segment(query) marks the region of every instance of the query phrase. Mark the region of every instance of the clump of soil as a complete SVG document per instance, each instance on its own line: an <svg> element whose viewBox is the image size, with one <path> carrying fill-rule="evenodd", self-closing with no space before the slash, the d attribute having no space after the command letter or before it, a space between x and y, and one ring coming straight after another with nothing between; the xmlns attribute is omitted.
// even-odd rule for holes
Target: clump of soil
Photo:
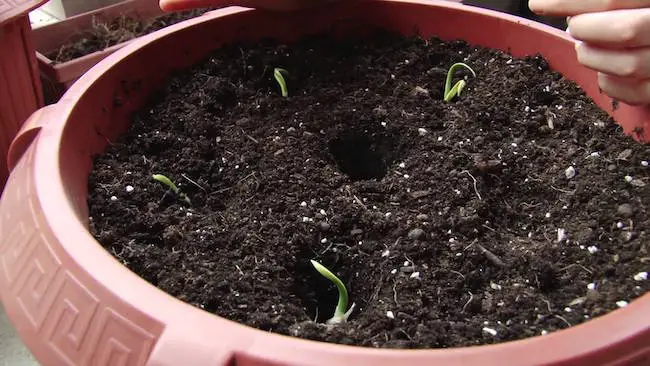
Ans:
<svg viewBox="0 0 650 366"><path fill-rule="evenodd" d="M650 149L628 138L576 85L550 70L542 56L515 59L506 54L456 41L426 40L379 32L363 40L337 40L323 35L287 45L270 42L233 45L217 51L203 62L176 74L133 119L131 129L98 158L89 183L91 231L105 248L135 273L175 297L213 313L259 329L315 340L372 347L430 348L488 344L536 336L582 323L625 305L650 289L642 274L649 270ZM342 278L357 306L348 323L325 329L322 323L332 315L337 300L336 289L310 266L310 259L318 260ZM478 73L458 72L469 82L461 97L448 104L441 101L447 67L462 60ZM191 199L191 206L167 193L165 187L150 177L156 173L168 175ZM272 74L275 66L289 70L290 97L282 99Z"/></svg>
<svg viewBox="0 0 650 366"><path fill-rule="evenodd" d="M59 49L45 56L50 59L55 63L60 63L68 61L96 52L101 51L115 45L153 32L188 19L196 17L212 9L205 8L192 10L175 12L163 15L150 19L144 20L133 16L123 15L107 21L97 18L93 18L93 26L89 29L75 35L74 40L61 46Z"/></svg>

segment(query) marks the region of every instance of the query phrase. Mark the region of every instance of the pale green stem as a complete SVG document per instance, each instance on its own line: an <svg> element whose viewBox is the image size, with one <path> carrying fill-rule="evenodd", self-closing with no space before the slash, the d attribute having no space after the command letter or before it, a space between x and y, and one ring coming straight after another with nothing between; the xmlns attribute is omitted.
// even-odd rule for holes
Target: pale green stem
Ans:
<svg viewBox="0 0 650 366"><path fill-rule="evenodd" d="M274 77L275 79L278 83L281 89L281 93L283 97L288 97L288 90L285 78L283 77L288 75L288 71L284 69L280 68L275 68L274 71Z"/></svg>

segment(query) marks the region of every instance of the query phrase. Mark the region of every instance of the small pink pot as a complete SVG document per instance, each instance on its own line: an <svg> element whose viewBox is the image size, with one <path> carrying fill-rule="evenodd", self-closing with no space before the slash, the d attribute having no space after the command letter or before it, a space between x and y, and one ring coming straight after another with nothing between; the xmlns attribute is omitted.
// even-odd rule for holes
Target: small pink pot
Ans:
<svg viewBox="0 0 650 366"><path fill-rule="evenodd" d="M164 14L155 0L127 0L109 6L70 17L58 22L34 29L32 35L35 46L37 60L44 86L45 92L49 99L58 100L71 85L88 70L100 61L132 41L126 41L107 48L66 62L56 63L45 55L55 52L62 46L81 32L90 29L93 24L93 19L110 20L126 14L141 19L149 19Z"/></svg>

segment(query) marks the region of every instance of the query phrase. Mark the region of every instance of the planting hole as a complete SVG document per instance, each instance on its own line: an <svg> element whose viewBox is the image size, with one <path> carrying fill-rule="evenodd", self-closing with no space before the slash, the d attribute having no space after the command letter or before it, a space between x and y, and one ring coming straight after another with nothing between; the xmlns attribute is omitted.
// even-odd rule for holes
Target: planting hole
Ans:
<svg viewBox="0 0 650 366"><path fill-rule="evenodd" d="M363 180L380 179L385 176L387 172L388 160L390 160L391 144L386 144L385 139L378 136L359 133L351 133L335 138L329 142L329 150L341 172L349 176L354 181Z"/></svg>

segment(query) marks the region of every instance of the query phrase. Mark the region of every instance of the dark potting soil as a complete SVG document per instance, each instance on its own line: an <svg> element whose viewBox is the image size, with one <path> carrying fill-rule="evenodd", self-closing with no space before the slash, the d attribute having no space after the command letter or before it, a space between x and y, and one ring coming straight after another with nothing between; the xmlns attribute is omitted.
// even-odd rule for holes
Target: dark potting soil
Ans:
<svg viewBox="0 0 650 366"><path fill-rule="evenodd" d="M132 129L98 158L89 183L92 233L118 260L158 288L202 309L259 329L316 340L373 347L426 348L487 344L536 336L575 325L617 309L650 290L642 272L649 270L650 149L622 135L618 126L573 84L550 70L543 57L515 59L503 53L456 42L410 38L380 32L362 41L313 37L288 46L269 42L228 46L189 70L179 71L133 119ZM319 260L345 282L356 308L347 323L328 328L321 323L331 316L338 297L334 286L315 271L309 259ZM461 97L447 104L441 100L447 67L462 60L474 68L478 77L459 71L469 83ZM190 207L151 177L161 173L172 179L191 200ZM272 75L275 66L287 69L290 97L283 98Z"/></svg>
<svg viewBox="0 0 650 366"><path fill-rule="evenodd" d="M60 63L68 61L96 52L101 51L110 47L153 32L188 19L196 17L212 9L197 9L193 10L175 12L144 20L139 18L125 15L106 21L98 18L94 19L92 27L76 35L73 40L63 45L55 51L46 55L51 60L55 63Z"/></svg>

